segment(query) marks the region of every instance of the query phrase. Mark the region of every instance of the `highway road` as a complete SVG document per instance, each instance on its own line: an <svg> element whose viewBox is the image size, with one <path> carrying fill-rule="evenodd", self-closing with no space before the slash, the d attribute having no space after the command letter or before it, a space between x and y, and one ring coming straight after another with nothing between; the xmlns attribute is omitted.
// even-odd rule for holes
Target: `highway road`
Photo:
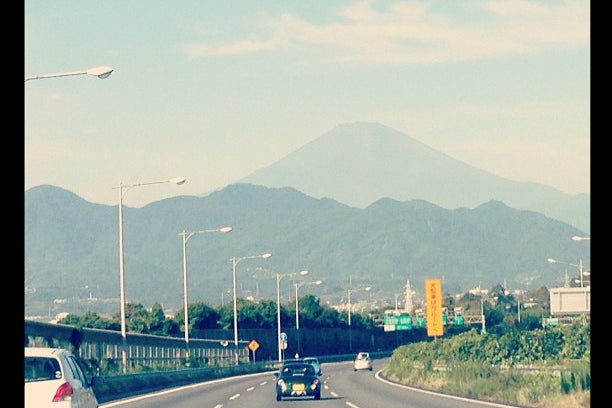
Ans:
<svg viewBox="0 0 612 408"><path fill-rule="evenodd" d="M507 405L475 401L426 392L392 384L381 379L377 374L387 363L388 359L374 360L374 371L353 371L352 362L332 363L322 363L323 373L321 377L324 384L320 400L316 401L311 398L284 399L278 403L275 399L274 373L270 372L210 381L171 389L122 400L102 404L100 408L120 407L125 408L269 408L277 407L308 408L461 408L511 407Z"/></svg>

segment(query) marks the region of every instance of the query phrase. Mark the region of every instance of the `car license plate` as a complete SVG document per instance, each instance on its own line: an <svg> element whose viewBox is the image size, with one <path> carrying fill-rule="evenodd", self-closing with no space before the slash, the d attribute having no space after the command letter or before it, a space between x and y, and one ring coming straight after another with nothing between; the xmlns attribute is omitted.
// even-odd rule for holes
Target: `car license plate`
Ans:
<svg viewBox="0 0 612 408"><path fill-rule="evenodd" d="M292 388L294 392L295 391L304 391L305 389L305 385L302 383L296 383L298 384L294 384Z"/></svg>

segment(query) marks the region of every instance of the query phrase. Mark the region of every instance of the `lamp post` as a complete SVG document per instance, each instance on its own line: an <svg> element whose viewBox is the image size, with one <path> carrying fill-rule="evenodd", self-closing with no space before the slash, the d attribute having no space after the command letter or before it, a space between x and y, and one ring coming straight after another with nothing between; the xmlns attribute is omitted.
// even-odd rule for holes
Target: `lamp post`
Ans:
<svg viewBox="0 0 612 408"><path fill-rule="evenodd" d="M295 282L295 306L296 326L297 348L298 355L301 350L300 340L299 323L299 308L298 291L299 287L306 285L320 285L322 282L322 280L318 280L313 282Z"/></svg>
<svg viewBox="0 0 612 408"><path fill-rule="evenodd" d="M118 208L119 222L119 261L120 295L120 314L121 324L122 346L122 370L124 374L127 370L127 350L125 304L124 275L124 259L123 236L123 197L130 188L147 185L167 183L172 183L178 185L184 184L186 180L184 177L176 177L168 180L133 184L126 184L120 183L119 187L112 187L118 189L119 189L119 204Z"/></svg>
<svg viewBox="0 0 612 408"><path fill-rule="evenodd" d="M243 257L238 258L236 257L231 258L232 266L233 293L233 322L234 336L235 358L236 364L238 364L238 333L237 310L236 281L236 265L241 261L245 259L253 259L257 258L266 259L272 256L270 253L266 253L259 255L255 255Z"/></svg>
<svg viewBox="0 0 612 408"><path fill-rule="evenodd" d="M348 315L349 337L349 350L352 351L352 340L351 321L351 314L352 310L351 299L351 294L352 292L363 291L367 291L371 290L371 287L367 287L363 288L353 289L349 288L347 291L348 303Z"/></svg>
<svg viewBox="0 0 612 408"><path fill-rule="evenodd" d="M371 290L371 287L364 287L366 288L355 289L351 289L349 288L347 292L348 294L348 323L350 329L351 323L351 308L352 310L351 301L351 293L361 291L367 291Z"/></svg>
<svg viewBox="0 0 612 408"><path fill-rule="evenodd" d="M278 356L278 361L282 362L281 333L281 325L280 302L280 280L285 277L290 277L298 275L305 276L310 272L307 270L302 270L302 271L284 274L276 274L277 303L277 334Z"/></svg>
<svg viewBox="0 0 612 408"><path fill-rule="evenodd" d="M586 240L590 241L591 239L591 237L578 236L572 236L572 240L575 241L586 241ZM582 279L582 275L590 275L590 273L589 271L585 271L583 270L581 277L581 281ZM589 281L589 287L590 285L590 279ZM582 266L582 261L581 264Z"/></svg>
<svg viewBox="0 0 612 408"><path fill-rule="evenodd" d="M589 240L592 238L588 237L578 236L573 236L572 239L574 241L580 241Z"/></svg>
<svg viewBox="0 0 612 408"><path fill-rule="evenodd" d="M91 68L83 71L76 71L59 73L38 75L27 77L26 76L24 82L32 80L58 77L80 75L90 75L95 76L101 79L104 79L109 77L113 71L112 67L103 66Z"/></svg>
<svg viewBox="0 0 612 408"><path fill-rule="evenodd" d="M178 235L182 235L183 268L184 310L185 339L186 351L186 364L189 365L190 352L189 343L189 331L188 308L187 272L186 251L186 243L190 237L196 234L215 232L227 233L232 231L232 227L221 227L221 228L205 230L189 231L184 230Z"/></svg>
<svg viewBox="0 0 612 408"><path fill-rule="evenodd" d="M583 266L582 259L580 259L579 264L574 264L557 260L552 258L549 258L546 260L550 263L559 263L576 267L578 268L580 276L580 288L584 287L584 281L583 277L586 273L583 270Z"/></svg>
<svg viewBox="0 0 612 408"><path fill-rule="evenodd" d="M229 294L232 292L229 289L225 290L226 289L222 290L221 295L221 306L223 309L224 305L224 297L225 293Z"/></svg>

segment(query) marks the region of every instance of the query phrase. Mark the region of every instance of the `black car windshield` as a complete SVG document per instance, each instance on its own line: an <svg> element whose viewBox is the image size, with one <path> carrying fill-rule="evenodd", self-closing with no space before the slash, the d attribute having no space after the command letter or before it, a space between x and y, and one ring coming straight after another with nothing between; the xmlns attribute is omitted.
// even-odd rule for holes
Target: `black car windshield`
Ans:
<svg viewBox="0 0 612 408"><path fill-rule="evenodd" d="M315 376L314 368L309 364L287 364L282 368L281 373L282 376Z"/></svg>

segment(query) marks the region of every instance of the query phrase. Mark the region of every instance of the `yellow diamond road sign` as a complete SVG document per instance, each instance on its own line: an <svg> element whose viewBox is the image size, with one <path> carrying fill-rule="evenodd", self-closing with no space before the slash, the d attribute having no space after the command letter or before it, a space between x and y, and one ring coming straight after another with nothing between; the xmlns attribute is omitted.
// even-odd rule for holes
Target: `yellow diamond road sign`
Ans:
<svg viewBox="0 0 612 408"><path fill-rule="evenodd" d="M248 345L248 347L251 351L255 351L259 348L259 344L256 340L252 340Z"/></svg>

